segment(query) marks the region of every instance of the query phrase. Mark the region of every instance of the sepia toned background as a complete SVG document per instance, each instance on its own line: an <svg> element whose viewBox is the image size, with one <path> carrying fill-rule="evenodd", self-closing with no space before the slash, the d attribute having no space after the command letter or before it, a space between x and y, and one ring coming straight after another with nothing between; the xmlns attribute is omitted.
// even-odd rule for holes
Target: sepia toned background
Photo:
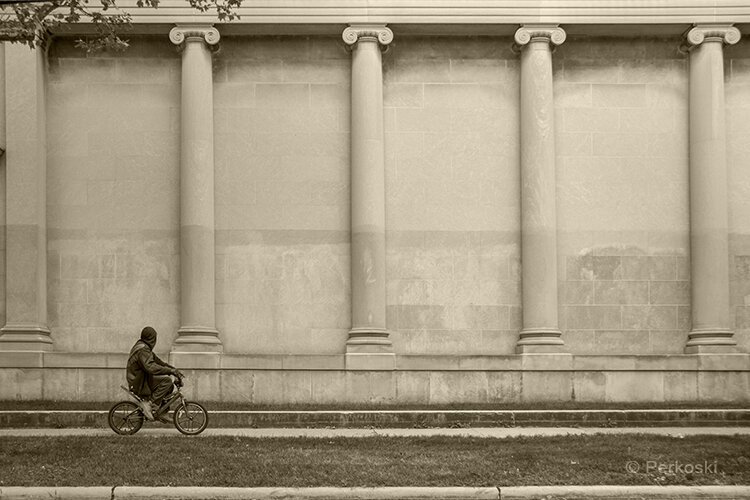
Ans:
<svg viewBox="0 0 750 500"><path fill-rule="evenodd" d="M730 326L737 347L713 354L684 354L691 323L689 131L689 56L681 51L683 19L677 29L621 30L613 35L571 33L552 55L557 224L558 323L564 348L552 354L515 354L523 321L521 241L520 58L512 49L516 23L499 35L403 33L389 23L396 36L382 55L385 204L386 321L395 361L391 369L351 370L344 361L352 322L351 261L351 135L352 53L339 34L223 34L212 57L213 93L215 268L215 325L222 347L221 354L172 353L174 361L194 376L193 391L204 399L294 403L309 402L443 403L572 400L595 401L746 401L750 396L750 112L750 47L747 30L740 42L723 48L728 189L729 253ZM111 400L123 379L125 356L145 324L159 331L158 353L169 356L181 325L180 214L181 55L166 34L131 36L131 47L124 53L85 54L70 37L54 37L44 60L44 132L30 130L46 142L27 145L45 157L46 253L46 307L51 349L0 350L0 398ZM12 90L27 88L42 76L16 68L33 54L27 47L5 44L6 117L20 98ZM1 266L0 321L6 325L5 304L19 279ZM24 159L9 149L21 139L9 142L2 169L23 168ZM12 208L5 193L15 188L1 176L4 211ZM7 122L8 134L24 134L22 123ZM738 12L736 22L750 22L750 14Z"/></svg>

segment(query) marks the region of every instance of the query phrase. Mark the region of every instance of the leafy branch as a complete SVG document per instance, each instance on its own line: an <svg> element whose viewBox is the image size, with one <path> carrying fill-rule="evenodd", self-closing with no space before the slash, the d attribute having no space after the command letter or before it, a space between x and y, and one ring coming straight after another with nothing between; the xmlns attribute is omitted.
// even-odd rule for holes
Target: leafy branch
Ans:
<svg viewBox="0 0 750 500"><path fill-rule="evenodd" d="M43 46L51 33L57 32L67 25L82 22L90 23L96 29L93 36L77 40L76 45L88 52L94 52L102 50L125 50L130 44L120 36L132 28L132 19L130 14L120 9L113 0L75 0L0 0L0 41L8 41L12 43L21 43L34 47ZM242 0L187 0L190 6L201 12L215 10L219 21L229 21L240 19L236 11L241 5ZM158 8L159 0L136 0L137 8Z"/></svg>

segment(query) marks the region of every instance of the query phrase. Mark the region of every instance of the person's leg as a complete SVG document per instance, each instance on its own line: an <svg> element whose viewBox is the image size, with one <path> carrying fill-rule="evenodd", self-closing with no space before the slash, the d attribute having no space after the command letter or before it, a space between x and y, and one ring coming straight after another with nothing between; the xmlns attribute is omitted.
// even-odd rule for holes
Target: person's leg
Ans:
<svg viewBox="0 0 750 500"><path fill-rule="evenodd" d="M155 376L149 378L149 385L152 391L151 400L155 405L161 405L164 398L172 392L174 387L171 376L166 375Z"/></svg>

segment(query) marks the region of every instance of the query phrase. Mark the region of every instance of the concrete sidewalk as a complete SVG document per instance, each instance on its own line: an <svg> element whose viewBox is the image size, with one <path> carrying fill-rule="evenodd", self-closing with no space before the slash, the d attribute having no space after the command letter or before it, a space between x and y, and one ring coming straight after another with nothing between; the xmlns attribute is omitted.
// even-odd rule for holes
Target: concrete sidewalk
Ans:
<svg viewBox="0 0 750 500"><path fill-rule="evenodd" d="M547 486L470 488L466 487L444 488L422 487L346 488L245 488L197 487L130 487L120 486L112 487L102 486L78 488L52 487L47 488L35 487L31 488L9 487L0 488L0 500L60 499L121 500L196 500L201 499L224 500L254 499L261 500L298 499L322 500L326 499L335 500L353 499L360 500L426 500L430 499L447 500L469 499L484 500L521 500L542 499L546 500L603 499L613 500L626 499L654 500L693 499L750 499L750 486Z"/></svg>
<svg viewBox="0 0 750 500"><path fill-rule="evenodd" d="M523 427L511 428L494 427L490 428L444 428L410 429L397 428L391 429L273 428L208 428L200 436L238 436L254 438L293 438L298 437L321 438L333 438L340 437L357 438L381 436L390 437L420 437L443 436L489 438L507 438L523 436L549 436L615 434L646 434L671 436L706 435L726 436L737 435L750 435L750 427L644 427L610 428L537 427ZM36 437L43 436L116 436L110 429L76 428L54 429L38 428L36 429L0 429L0 436ZM172 426L165 424L149 423L135 435L160 436L180 436L179 432Z"/></svg>

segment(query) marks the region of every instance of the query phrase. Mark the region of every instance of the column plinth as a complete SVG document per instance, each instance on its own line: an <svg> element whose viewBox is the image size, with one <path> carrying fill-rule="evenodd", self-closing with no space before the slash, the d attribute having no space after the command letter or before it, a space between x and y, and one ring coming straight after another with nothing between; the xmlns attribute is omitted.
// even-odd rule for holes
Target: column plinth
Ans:
<svg viewBox="0 0 750 500"><path fill-rule="evenodd" d="M179 25L170 31L170 40L182 48L181 118L180 210L181 325L171 352L196 353L220 353L223 349L215 323L215 230L214 207L214 158L212 48L219 42L219 33L213 26L199 25Z"/></svg>
<svg viewBox="0 0 750 500"><path fill-rule="evenodd" d="M348 369L391 369L395 366L392 345L386 325L385 236L385 164L383 118L383 85L381 49L391 42L393 37L391 30L381 25L354 25L344 30L342 38L352 49L351 140L351 249L352 325L346 347Z"/></svg>
<svg viewBox="0 0 750 500"><path fill-rule="evenodd" d="M556 25L524 25L515 34L516 50L521 52L521 95L520 112L521 144L521 243L523 327L516 345L516 353L555 353L566 352L558 324L556 191L554 113L552 66L552 46L563 43L566 36L564 31Z"/></svg>
<svg viewBox="0 0 750 500"><path fill-rule="evenodd" d="M47 324L47 242L46 211L46 50L42 48L29 49L26 45L5 43L5 62L10 70L5 72L5 96L7 127L5 142L6 188L6 323L0 331L0 351L52 351L53 344Z"/></svg>
<svg viewBox="0 0 750 500"><path fill-rule="evenodd" d="M685 349L686 353L724 353L737 351L730 319L729 266L726 140L723 54L723 45L737 43L741 37L738 29L727 25L697 25L687 33L683 49L689 51L690 66L689 117L689 155L691 267L692 327Z"/></svg>

